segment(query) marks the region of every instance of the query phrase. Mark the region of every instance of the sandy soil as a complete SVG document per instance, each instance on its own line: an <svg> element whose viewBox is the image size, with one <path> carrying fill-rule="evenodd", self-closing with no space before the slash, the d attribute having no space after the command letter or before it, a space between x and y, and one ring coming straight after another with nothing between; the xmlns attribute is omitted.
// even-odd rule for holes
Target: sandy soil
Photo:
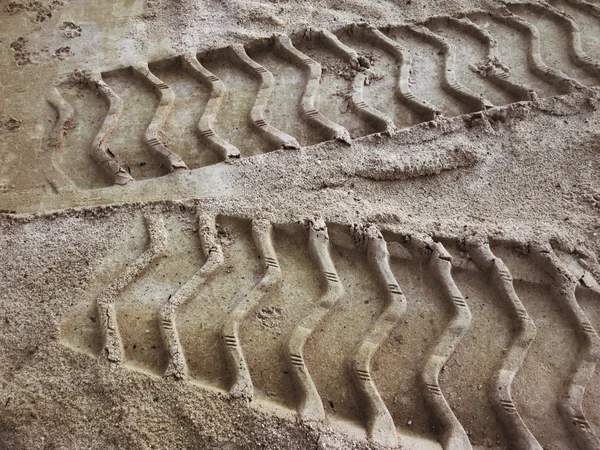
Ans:
<svg viewBox="0 0 600 450"><path fill-rule="evenodd" d="M409 84L417 95L440 108L444 116L430 121L379 92L395 88L395 59L378 53L356 35L338 33L343 43L356 44L370 68L351 66L315 41L303 39L307 28L335 30L364 21L379 27L421 22L437 16L467 17L493 33L498 24L487 25L487 11L506 11L503 3L492 1L215 1L119 0L101 3L78 0L7 1L0 2L0 334L0 449L151 448L241 449L250 448L381 448L368 425L371 414L356 389L347 362L394 298L390 283L377 283L380 265L350 243L349 224L373 224L383 231L392 257L389 269L407 298L407 309L379 346L370 368L398 435L397 445L417 449L439 448L441 425L419 384L424 362L452 319L455 310L444 282L432 281L431 268L401 248L406 236L431 235L452 254L454 279L473 317L441 375L440 387L474 448L517 449L512 429L504 424L493 400L494 377L518 332L518 319L485 270L478 269L465 249L465 239L477 233L488 236L494 250L512 272L516 292L537 326L537 336L512 386L514 402L530 431L545 449L578 448L572 433L558 412L559 397L579 361L574 356L591 338L583 332L580 311L597 331L600 322L596 306L600 290L596 272L577 257L598 254L600 117L598 74L571 63L555 25L524 9L540 30L544 61L585 84L563 93L566 85L535 76L518 61L523 52L499 51L512 64L510 73L542 94L525 100L526 89L509 91L473 78L473 67L462 63L473 56L478 42L452 34L456 29L434 21L430 28L458 44L456 77L504 107L469 113L482 98L450 96L441 86L443 52L438 43L390 26L389 36L403 40L415 60ZM325 220L332 240L328 252L345 293L306 343L305 358L323 402L326 422L300 421L296 413L301 396L282 352L288 335L330 286L324 264L309 246L311 218ZM239 330L256 392L252 401L227 394L234 375L221 345L220 324L261 278L265 254L253 233L253 220L271 221L274 252L283 275L279 284L260 297ZM191 374L185 381L162 377L171 356L163 341L157 313L206 261L197 217L216 217L216 238L225 260L176 318ZM117 312L124 347L124 364L109 363L104 354L96 300L107 286L135 262L152 243L144 216L164 216L167 249L119 294ZM323 62L322 94L316 107L348 128L352 144L331 139L298 113L304 69L270 52L273 33L288 33L306 55ZM206 83L191 79L171 58L197 52L199 60L231 87L214 129L238 147L242 157L220 162L195 130L203 112L197 105L211 98ZM107 85L125 102L111 144L119 162L136 181L118 187L93 161L89 150L109 107L101 95L72 76L87 71L102 72ZM158 136L193 169L170 172L163 161L149 155L145 134L160 101L149 84L127 68L146 63L176 92L173 112ZM249 54L276 75L265 119L298 139L301 149L285 149L246 120L259 88L254 76L223 48L244 43ZM530 255L530 241L547 238L578 281L575 293L581 309L573 310L555 281ZM599 23L558 0L550 2L578 18L585 52L600 61ZM394 120L400 130L389 131L381 119L349 107L355 77L365 76L364 98ZM600 432L600 375L590 373L583 404L590 429ZM57 110L49 101L58 95L75 109L56 139Z"/></svg>

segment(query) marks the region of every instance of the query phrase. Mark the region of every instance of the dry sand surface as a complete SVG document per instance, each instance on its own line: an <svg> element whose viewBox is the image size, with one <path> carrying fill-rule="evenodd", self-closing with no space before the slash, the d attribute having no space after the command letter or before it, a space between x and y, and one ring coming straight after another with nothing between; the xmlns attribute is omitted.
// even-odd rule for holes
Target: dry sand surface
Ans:
<svg viewBox="0 0 600 450"><path fill-rule="evenodd" d="M0 449L351 449L600 449L600 374L595 366L600 353L600 239L600 3L596 0L552 0L546 3L457 0L170 1L166 0L0 0Z"/></svg>

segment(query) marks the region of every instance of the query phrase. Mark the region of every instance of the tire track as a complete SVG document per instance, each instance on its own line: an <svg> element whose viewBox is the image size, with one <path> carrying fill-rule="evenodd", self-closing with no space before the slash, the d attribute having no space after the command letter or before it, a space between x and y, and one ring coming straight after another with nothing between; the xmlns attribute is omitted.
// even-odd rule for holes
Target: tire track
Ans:
<svg viewBox="0 0 600 450"><path fill-rule="evenodd" d="M566 86L558 85L551 79L547 77L535 66L531 52L527 50L530 45L526 29L520 26L515 27L512 22L497 14L485 13L474 13L466 15L468 19L481 29L485 30L493 36L497 42L498 56L499 60L509 69L510 77L531 88L540 97L547 97L567 93L572 89L570 85Z"/></svg>
<svg viewBox="0 0 600 450"><path fill-rule="evenodd" d="M162 307L159 314L160 322L160 332L168 354L168 364L164 376L172 376L179 379L188 377L189 373L179 335L175 318L178 309L183 303L192 299L215 270L223 264L223 253L216 237L216 226L214 217L199 215L198 220L198 227L202 249L206 260L200 269L173 295L169 297L168 303Z"/></svg>
<svg viewBox="0 0 600 450"><path fill-rule="evenodd" d="M306 315L312 310L315 299L319 298L321 293L317 261L312 257L309 242L309 233L304 224L275 224L273 234L274 249L281 272L281 280L262 296L253 310L240 325L240 338L254 388L254 400L275 403L296 412L303 394L297 387L291 367L289 355L289 341L294 330ZM313 367L310 361L305 361L306 367Z"/></svg>
<svg viewBox="0 0 600 450"><path fill-rule="evenodd" d="M342 126L348 131L352 139L377 132L371 123L364 120L354 109L351 102L352 90L352 75L354 71L353 64L345 59L346 55L337 44L338 40L326 31L316 30L308 30L304 39L295 44L298 49L312 60L317 61L323 67L319 94L315 99L315 106L325 117Z"/></svg>
<svg viewBox="0 0 600 450"><path fill-rule="evenodd" d="M513 277L513 285L516 293L537 328L536 336L511 386L513 401L528 428L544 449L556 450L564 448L575 449L573 439L564 423L557 407L564 384L568 382L571 369L575 363L576 356L572 349L577 348L577 336L572 323L559 302L553 301L552 280L538 265L527 256L527 243L501 242L493 244L492 252L507 265Z"/></svg>
<svg viewBox="0 0 600 450"><path fill-rule="evenodd" d="M491 35L465 18L457 19L448 17L427 21L426 26L433 32L451 42L455 53L455 57L460 63L456 65L456 77L459 82L463 83L472 91L486 98L497 107L522 100L529 100L528 89L508 81L508 68L499 61L497 55L497 43Z"/></svg>
<svg viewBox="0 0 600 450"><path fill-rule="evenodd" d="M458 100L464 103L468 108L468 112L477 112L494 106L491 102L480 94L476 94L466 87L458 83L455 72L456 58L456 51L449 41L437 35L424 26L412 26L411 31L421 37L426 41L437 47L444 56L443 70L441 78L442 84L442 88L449 94Z"/></svg>
<svg viewBox="0 0 600 450"><path fill-rule="evenodd" d="M120 185L124 185L133 180L130 174L122 168L116 160L115 156L108 146L107 141L117 126L117 122L121 114L123 102L104 81L100 73L93 73L89 75L89 81L97 90L109 103L109 109L103 123L92 144L92 157L105 173L107 173L113 180L114 184Z"/></svg>
<svg viewBox="0 0 600 450"><path fill-rule="evenodd" d="M103 352L110 362L123 363L124 348L123 341L120 335L115 304L116 296L120 293L140 275L149 268L149 266L160 258L164 252L167 243L164 227L164 220L162 216L154 217L150 215L145 218L150 241L149 248L119 275L96 299L96 303L103 343Z"/></svg>
<svg viewBox="0 0 600 450"><path fill-rule="evenodd" d="M304 109L302 105L306 87L311 73L310 68L305 66L302 58L295 59L293 55L297 51L293 48L291 54L282 48L281 39L286 39L285 46L288 48L293 47L287 36L283 35L275 35L266 41L259 41L254 45L249 45L245 48L250 57L274 74L274 82L271 102L266 107L265 114L269 121L290 135L294 136L303 148L332 138L335 132L331 130L325 130L323 126L314 126L315 122L306 113L309 109Z"/></svg>
<svg viewBox="0 0 600 450"><path fill-rule="evenodd" d="M231 47L233 53L239 60L243 67L255 76L260 79L260 85L250 112L250 118L253 123L263 134L266 140L270 141L276 149L300 149L300 144L293 137L275 128L266 121L264 116L266 108L271 98L271 94L274 83L274 77L269 71L248 56L244 47L240 45L235 45Z"/></svg>
<svg viewBox="0 0 600 450"><path fill-rule="evenodd" d="M307 56L294 46L288 36L282 35L276 35L276 46L284 57L288 58L296 64L304 68L308 74L308 79L304 93L300 105L303 114L316 126L332 139L341 141L350 144L351 140L350 134L347 129L324 116L316 107L319 87L322 79L322 68L320 64Z"/></svg>
<svg viewBox="0 0 600 450"><path fill-rule="evenodd" d="M570 16L576 23L581 33L583 51L591 57L597 65L600 61L600 6L583 1L577 0L550 0L549 3L555 8Z"/></svg>
<svg viewBox="0 0 600 450"><path fill-rule="evenodd" d="M156 86L130 66L130 67L109 72L103 72L102 77L113 92L119 97L122 110L108 141L111 151L121 162L121 166L133 179L138 180L161 177L170 171L164 159L155 152L156 148L151 146L149 142L151 138L149 134L152 129L151 125L156 122L158 114L165 109L160 107L160 97L156 95Z"/></svg>
<svg viewBox="0 0 600 450"><path fill-rule="evenodd" d="M371 124L374 128L380 132L385 132L391 135L395 133L396 128L392 120L382 112L367 104L364 99L363 93L367 78L364 73L356 72L352 81L350 95L349 99L354 112L366 122ZM366 58L360 57L356 51L344 44L331 32L325 30L321 32L322 37L333 50L355 70L360 71L371 66Z"/></svg>
<svg viewBox="0 0 600 450"><path fill-rule="evenodd" d="M408 25L404 26L391 27L387 33L392 40L407 48L412 56L409 83L413 85L415 95L424 99L431 104L445 116L452 117L472 112L479 108L475 108L460 94L461 89L446 77L447 56L446 48L438 39L433 39L432 34L424 31L424 27Z"/></svg>
<svg viewBox="0 0 600 450"><path fill-rule="evenodd" d="M600 325L600 313L598 310L598 306L600 291L598 281L600 278L600 266L595 256L590 251L581 252L576 248L576 255L558 254L560 258L567 266L569 270L579 281L576 291L576 298L581 308L589 319L593 327L597 330ZM582 405L584 411L592 429L597 436L600 431L598 426L600 423L600 411L598 407L600 396L599 384L600 376L599 370L595 370L592 378L586 389Z"/></svg>
<svg viewBox="0 0 600 450"><path fill-rule="evenodd" d="M272 238L273 230L270 222L262 220L252 220L252 233L254 242L264 267L264 273L260 281L248 292L243 295L234 308L229 314L221 328L221 335L228 357L233 380L229 392L232 397L243 397L253 399L254 389L247 361L244 355L240 338L240 325L258 305L264 296L281 282L282 274L273 245Z"/></svg>
<svg viewBox="0 0 600 450"><path fill-rule="evenodd" d="M516 332L510 311L491 280L483 275L462 242L447 241L446 247L452 256L454 266L453 275L457 285L472 313L471 327L465 335L445 369L446 376L442 385L448 393L448 400L453 407L458 418L468 433L471 442L474 446L494 444L499 447L507 447L509 442L514 442L510 435L511 430L504 426L501 417L497 415L498 401L497 383L499 369L505 361L508 350L515 338ZM480 359L476 356L484 353L487 357Z"/></svg>
<svg viewBox="0 0 600 450"><path fill-rule="evenodd" d="M318 325L325 317L331 308L338 303L343 294L343 289L329 253L329 238L326 225L322 220L316 219L309 223L309 245L326 287L313 308L292 331L285 346L285 352L289 367L299 392L297 410L300 420L320 422L325 421L325 413L319 393L305 363L304 356L304 346Z"/></svg>
<svg viewBox="0 0 600 450"><path fill-rule="evenodd" d="M249 73L247 68L240 61L232 47L207 52L197 56L201 65L223 83L225 88L221 95L221 106L212 125L214 132L240 151L241 156L245 157L268 152L276 149L272 142L269 142L254 123L251 116L260 85L260 82L253 73ZM219 84L214 80L215 86Z"/></svg>
<svg viewBox="0 0 600 450"><path fill-rule="evenodd" d="M410 58L406 50L401 50L378 30L368 26L355 24L340 30L337 34L338 39L351 48L369 64L366 71L357 74L356 78L363 78L362 92L363 100L390 119L396 127L403 129L416 124L432 116L433 106L430 110L421 102L422 107L410 106L410 98L417 99L409 91L406 80L410 71L409 64L404 61ZM380 34L384 39L377 39Z"/></svg>
<svg viewBox="0 0 600 450"><path fill-rule="evenodd" d="M416 434L429 441L432 447L438 440L438 424L432 410L427 406L426 395L422 380L422 372L433 347L444 331L452 317L452 305L446 300L443 289L432 277L427 265L427 260L420 254L414 257L406 246L407 236L383 231L391 257L390 263L392 271L407 298L407 310L401 321L381 347L373 363L373 378L398 430L399 445L411 449L410 443L406 439L407 435Z"/></svg>
<svg viewBox="0 0 600 450"><path fill-rule="evenodd" d="M528 40L527 51L527 60L530 71L539 77L544 79L558 88L560 93L567 93L572 91L576 88L584 88L579 82L569 77L557 69L549 67L542 58L541 52L542 42L539 31L535 26L518 16L512 15L493 15L501 22L524 34Z"/></svg>
<svg viewBox="0 0 600 450"><path fill-rule="evenodd" d="M583 409L600 350L600 340L577 302L576 287L596 286L590 273L600 272L593 258L583 251L558 257L546 241L490 245L483 234L465 240L443 238L445 245L427 236L398 232L382 234L376 226L327 224L319 218L301 224L274 224L262 219L245 220L198 212L197 216L177 211L165 217L152 213L146 217L150 246L117 276L95 299L102 355L133 370L171 376L269 407L275 403L313 425L337 427L341 422L377 445L410 447L414 436L431 447L435 436L444 449L476 448L481 445L523 449L597 448L598 442ZM90 354L95 334L79 306L76 314L70 314L61 325L61 338L70 348ZM194 274L194 261L201 260L205 260ZM389 259L391 254L405 262L398 264ZM77 320L86 321L79 333ZM432 315L430 302L437 302ZM411 430L412 414L417 422ZM121 250L119 259L130 253ZM428 329L427 320L437 323Z"/></svg>
<svg viewBox="0 0 600 450"><path fill-rule="evenodd" d="M74 115L74 109L60 94L57 89L53 89L48 95L46 100L56 111L58 116L50 132L46 143L43 150L44 154L44 171L46 179L57 192L66 191L75 189L75 185L71 179L64 173L60 169L57 165L55 155L63 150L64 138L68 128L72 126Z"/></svg>
<svg viewBox="0 0 600 450"><path fill-rule="evenodd" d="M422 116L422 120L432 120L442 113L435 106L420 98L410 89L410 75L412 71L413 63L413 57L410 51L384 34L382 31L368 25L364 29L366 39L375 43L394 56L400 64L397 89L397 96L418 114Z"/></svg>
<svg viewBox="0 0 600 450"><path fill-rule="evenodd" d="M600 82L596 32L600 29L600 10L594 5L577 0L553 0L555 5L571 12L578 11L577 20L552 6L534 3L510 4L500 12L473 12L460 17L438 16L417 24L391 25L381 29L362 23L348 25L335 31L307 29L291 38L283 34L206 52L199 56L192 54L178 57L175 67L189 72L210 87L210 94L198 123L200 138L224 160L243 156L250 156L280 149L294 149L332 139L350 143L352 139L376 133L393 134L399 129L435 119L442 113L448 117L479 112L490 107L571 92L595 86ZM138 66L88 76L90 84L110 102L109 112L93 144L93 157L117 184L126 184L134 178L157 177L169 171L186 168L186 164L169 147L167 142L176 121L170 115L175 103L177 117L189 117L191 107L187 97L178 103L171 88L150 72L147 63ZM138 141L145 141L162 163L147 161ZM215 159L202 156L192 167L213 164ZM151 62L152 67L173 66L173 60ZM127 74L132 71L142 75L136 82ZM158 93L158 106L155 96L150 96L150 86ZM117 149L123 163L119 165L114 154ZM143 134L139 128L143 122L147 127ZM114 90L104 83L103 78L108 79ZM190 148L179 141L177 147ZM109 136L114 150L108 147Z"/></svg>

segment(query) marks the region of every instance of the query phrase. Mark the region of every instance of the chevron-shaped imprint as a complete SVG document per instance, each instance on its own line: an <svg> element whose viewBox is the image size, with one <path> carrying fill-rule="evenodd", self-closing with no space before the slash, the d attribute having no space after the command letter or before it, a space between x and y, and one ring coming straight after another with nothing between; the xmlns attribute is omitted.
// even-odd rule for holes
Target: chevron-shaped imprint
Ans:
<svg viewBox="0 0 600 450"><path fill-rule="evenodd" d="M120 336L116 313L115 301L117 295L121 292L137 277L162 256L167 244L163 216L147 215L146 222L150 243L149 248L131 265L115 279L100 294L96 299L96 304L103 341L103 352L109 361L121 364L123 357L123 344Z"/></svg>
<svg viewBox="0 0 600 450"><path fill-rule="evenodd" d="M512 401L511 385L536 335L536 328L533 322L529 317L514 288L512 277L502 260L496 257L492 252L485 238L481 236L474 236L467 243L470 255L481 270L489 274L491 281L510 306L517 319L517 332L499 370L492 390L495 404L498 414L508 430L513 437L516 447L522 449L542 449L525 424Z"/></svg>
<svg viewBox="0 0 600 450"><path fill-rule="evenodd" d="M122 101L108 86L104 81L100 73L92 73L88 75L89 82L109 103L109 107L108 112L100 129L96 136L92 145L92 157L97 164L112 178L115 184L122 185L126 184L133 180L130 174L119 165L109 148L107 142L108 139L115 128L122 109Z"/></svg>
<svg viewBox="0 0 600 450"><path fill-rule="evenodd" d="M225 160L232 158L240 158L240 151L234 146L223 139L214 130L214 123L219 113L226 88L220 79L203 67L198 60L195 54L180 57L181 62L183 67L197 76L206 83L210 84L211 89L211 93L198 124L198 130L201 136L207 138L210 146Z"/></svg>
<svg viewBox="0 0 600 450"><path fill-rule="evenodd" d="M165 372L165 376L173 376L177 378L184 378L188 376L188 370L176 325L175 316L178 308L185 302L195 296L202 285L208 278L223 262L223 255L219 244L216 238L216 225L213 217L200 215L198 219L198 226L202 247L206 260L202 266L175 294L171 296L168 302L160 311L161 334L169 356L168 366Z"/></svg>
<svg viewBox="0 0 600 450"><path fill-rule="evenodd" d="M597 84L600 80L600 65L584 52L579 26L572 18L551 6L540 3L526 3L521 5L508 5L509 9L520 17L524 18L538 30L541 50L553 64L567 76L582 84L591 85Z"/></svg>
<svg viewBox="0 0 600 450"><path fill-rule="evenodd" d="M352 142L349 133L344 127L333 122L318 112L315 106L322 74L321 65L296 49L287 35L276 35L276 46L283 56L304 67L308 74L307 84L300 105L302 111L314 124L330 136L330 139L335 139L348 143Z"/></svg>
<svg viewBox="0 0 600 450"><path fill-rule="evenodd" d="M254 220L252 224L252 232L255 245L264 264L264 274L259 283L254 286L250 292L244 293L242 298L237 303L235 307L226 319L221 329L221 333L226 344L231 349L228 353L230 367L233 373L233 383L230 389L230 396L252 398L254 394L252 382L247 362L240 344L239 331L241 323L259 303L262 297L276 286L281 281L281 272L272 241L272 226L268 221Z"/></svg>
<svg viewBox="0 0 600 450"><path fill-rule="evenodd" d="M560 412L566 426L570 428L573 437L580 449L592 449L600 447L600 441L593 431L587 425L582 405L585 389L593 374L600 354L600 338L594 330L588 331L589 320L579 305L575 296L577 281L554 252L549 243L540 240L532 242L529 247L529 255L553 280L553 293L557 301L561 302L572 317L578 330L581 334L582 345L579 350L578 359L558 406Z"/></svg>
<svg viewBox="0 0 600 450"><path fill-rule="evenodd" d="M178 169L187 169L188 167L179 156L167 148L163 142L159 139L159 131L166 121L169 114L173 107L175 95L173 91L163 82L156 77L150 70L147 64L140 66L133 66L134 72L152 84L159 94L159 103L152 121L146 131L145 137L147 142L152 150L163 162L169 171L174 171Z"/></svg>
<svg viewBox="0 0 600 450"><path fill-rule="evenodd" d="M440 337L428 357L421 375L421 381L425 389L425 398L440 424L440 440L444 449L459 449L472 448L464 429L452 411L439 386L439 376L442 369L471 324L471 313L456 285L453 280L451 273L452 259L441 243L435 243L428 237L409 236L405 243L416 259L421 259L427 264L432 275L438 280L446 296L454 306L453 317Z"/></svg>
<svg viewBox="0 0 600 450"><path fill-rule="evenodd" d="M317 301L314 307L293 330L286 345L285 351L296 384L300 393L299 403L297 409L300 418L304 420L317 421L325 421L325 414L320 396L309 372L305 367L303 355L305 344L315 329L328 313L330 309L336 305L343 294L343 288L338 278L336 270L329 254L329 238L325 223L321 220L314 220L309 223L309 244L314 258L325 281L325 288L322 296Z"/></svg>
<svg viewBox="0 0 600 450"><path fill-rule="evenodd" d="M374 266L381 281L387 288L388 304L355 351L350 360L351 369L355 377L356 388L365 403L368 436L375 442L381 445L394 446L398 444L395 427L393 420L376 387L370 374L370 368L372 359L379 347L400 320L406 310L406 300L395 279L389 265L389 253L385 241L377 228L371 226L366 228L356 227L353 234L361 234L354 240L361 242L366 252L368 261Z"/></svg>
<svg viewBox="0 0 600 450"><path fill-rule="evenodd" d="M46 177L55 190L59 191L72 190L76 188L71 179L57 167L55 159L55 154L62 150L64 136L67 131L67 128L71 126L74 116L74 110L72 106L64 100L57 89L53 89L48 96L47 100L58 113L58 117L51 131L44 149L45 162L44 169Z"/></svg>
<svg viewBox="0 0 600 450"><path fill-rule="evenodd" d="M557 69L549 67L542 58L539 31L530 23L518 16L514 15L493 15L494 19L524 34L528 38L529 42L527 47L528 55L527 61L531 72L537 76L556 86L563 93L570 92L577 87L581 89L582 85L578 82L570 78L566 75Z"/></svg>
<svg viewBox="0 0 600 450"><path fill-rule="evenodd" d="M458 83L455 72L456 57L455 50L451 44L446 39L431 32L428 28L421 26L417 27L413 26L409 29L414 33L420 36L425 40L430 42L442 52L444 56L444 63L442 81L442 86L446 92L461 101L469 105L473 112L492 107L492 103L488 99L481 98L464 86Z"/></svg>
<svg viewBox="0 0 600 450"><path fill-rule="evenodd" d="M399 102L408 107L411 115L416 115L416 119L410 119L410 121L414 120L419 121L435 119L441 112L434 106L415 95L410 86L409 79L411 73L412 61L411 53L407 49L391 39L380 30L372 26L364 25L353 25L345 28L345 34L352 36L352 42L364 43L376 49L380 49L394 59L398 66L397 70L397 74L394 74L392 89L384 96L382 96L381 101L387 101L386 97L397 98Z"/></svg>
<svg viewBox="0 0 600 450"><path fill-rule="evenodd" d="M501 59L498 48L498 41L490 32L466 18L441 17L427 21L426 26L437 35L441 36L449 40L453 45L452 49L455 61L456 75L460 82L467 83L473 92L488 97L490 102L496 105L504 105L516 101L533 100L533 89L522 83L516 82L510 72L508 67Z"/></svg>
<svg viewBox="0 0 600 450"><path fill-rule="evenodd" d="M280 148L289 149L299 149L300 145L294 138L268 124L264 118L265 110L270 99L274 82L273 75L266 69L251 59L247 54L243 46L235 45L231 47L231 52L235 55L247 70L258 75L261 83L253 105L251 110L250 117L253 123L266 135L267 139L271 141Z"/></svg>

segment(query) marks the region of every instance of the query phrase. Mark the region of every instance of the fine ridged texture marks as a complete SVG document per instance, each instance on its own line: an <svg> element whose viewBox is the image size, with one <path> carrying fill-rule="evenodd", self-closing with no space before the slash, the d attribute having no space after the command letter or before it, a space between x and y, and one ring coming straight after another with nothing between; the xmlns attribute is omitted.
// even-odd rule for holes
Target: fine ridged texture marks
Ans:
<svg viewBox="0 0 600 450"><path fill-rule="evenodd" d="M124 185L133 180L130 174L122 168L116 160L107 143L107 141L117 125L118 120L122 110L122 101L108 85L104 81L100 73L91 73L89 76L89 82L109 103L109 109L100 129L97 134L92 145L92 158L101 168L105 172L113 179L114 184Z"/></svg>
<svg viewBox="0 0 600 450"><path fill-rule="evenodd" d="M76 189L71 179L57 167L55 160L55 154L63 149L63 140L68 128L72 125L74 117L74 109L60 94L57 89L53 88L47 98L48 103L56 110L58 116L51 130L43 150L45 162L44 169L46 178L51 185L57 192Z"/></svg>
<svg viewBox="0 0 600 450"><path fill-rule="evenodd" d="M222 82L224 88L221 97L221 105L212 124L213 131L219 136L238 149L242 157L252 156L278 149L255 124L251 119L252 109L255 104L260 85L260 79L245 66L234 53L231 47L226 47L196 55L199 61L203 67Z"/></svg>
<svg viewBox="0 0 600 450"><path fill-rule="evenodd" d="M582 405L585 390L593 375L600 353L600 338L577 302L575 295L577 281L562 262L555 254L548 241L533 241L529 246L529 255L553 280L553 294L556 300L561 303L566 313L570 315L579 337L580 345L577 361L572 371L571 376L559 401L558 408L565 424L571 433L579 449L584 450L599 449L600 441L593 431L585 416Z"/></svg>
<svg viewBox="0 0 600 450"><path fill-rule="evenodd" d="M102 343L103 352L109 361L119 363L123 362L123 343L119 331L115 303L117 295L121 292L140 275L149 268L149 266L161 257L167 244L167 239L162 215L148 214L145 219L149 237L149 248L120 274L107 288L103 290L96 299L96 303L102 336Z"/></svg>
<svg viewBox="0 0 600 450"><path fill-rule="evenodd" d="M452 304L454 311L453 317L435 345L426 361L421 377L424 395L440 426L440 441L444 450L472 449L467 434L450 407L440 387L439 380L440 373L471 324L471 313L462 295L456 286L451 274L452 258L441 243L435 243L428 237L410 236L407 240L407 246L416 259L423 259L433 276L437 279L443 290L445 296Z"/></svg>
<svg viewBox="0 0 600 450"><path fill-rule="evenodd" d="M270 100L274 82L273 75L266 69L248 56L243 46L239 45L234 45L230 47L232 53L239 60L243 67L260 80L260 85L253 104L250 114L250 118L252 122L276 148L291 149L299 149L300 145L296 139L275 128L266 121L264 116L266 107Z"/></svg>
<svg viewBox="0 0 600 450"><path fill-rule="evenodd" d="M393 420L376 387L371 374L371 362L376 352L403 316L406 310L406 300L390 268L389 261L389 254L386 243L378 229L373 226L364 227L356 226L353 230L353 237L358 247L364 249L368 261L377 275L379 282L384 285L388 303L359 345L349 360L351 371L358 395L365 409L368 436L375 443L388 446L396 446L398 442L395 426Z"/></svg>
<svg viewBox="0 0 600 450"><path fill-rule="evenodd" d="M145 133L145 139L151 150L166 167L169 173L179 169L187 169L187 166L179 156L166 147L159 134L159 130L164 124L169 114L173 107L175 95L172 89L154 75L149 69L147 64L143 65L132 67L133 71L140 76L146 79L154 88L159 97L159 102L154 116Z"/></svg>
<svg viewBox="0 0 600 450"><path fill-rule="evenodd" d="M321 275L322 281L325 287L324 291L309 314L302 319L292 332L286 345L285 352L289 367L299 392L297 409L299 417L303 420L320 422L325 420L325 413L321 399L314 382L306 366L304 358L304 348L307 341L315 329L328 313L330 309L338 303L343 294L343 289L329 252L329 238L325 222L319 218L309 222L309 245L314 259Z"/></svg>
<svg viewBox="0 0 600 450"><path fill-rule="evenodd" d="M300 107L303 113L311 123L320 128L324 134L328 135L330 139L338 140L349 144L351 141L350 133L342 126L330 120L317 110L316 105L317 98L322 75L322 69L320 64L298 50L292 43L288 36L284 35L275 35L275 47L281 54L292 62L304 68L308 76L304 93L301 100Z"/></svg>
<svg viewBox="0 0 600 450"><path fill-rule="evenodd" d="M514 289L512 277L508 269L502 261L493 254L485 237L478 235L467 240L467 247L473 260L480 270L489 277L490 281L503 299L510 307L513 320L516 324L517 333L508 349L492 386L491 394L493 398L495 408L513 442L514 448L526 450L542 450L541 446L526 426L513 401L511 393L511 384L528 352L530 346L536 335L536 328L516 293Z"/></svg>
<svg viewBox="0 0 600 450"><path fill-rule="evenodd" d="M220 155L223 160L240 157L240 153L237 148L219 136L214 129L214 124L219 113L226 89L222 81L202 66L198 60L195 54L189 54L181 57L182 66L187 70L193 73L197 76L204 82L210 85L211 93L198 124L198 131L201 137L206 140L211 148Z"/></svg>
<svg viewBox="0 0 600 450"><path fill-rule="evenodd" d="M233 380L229 392L232 397L241 397L252 399L254 390L247 362L241 345L239 332L241 323L259 303L261 299L281 281L281 271L273 245L272 226L268 221L254 219L252 223L252 234L254 242L264 267L264 273L260 281L236 303L234 308L225 320L220 332L228 358Z"/></svg>
<svg viewBox="0 0 600 450"><path fill-rule="evenodd" d="M215 218L201 213L198 217L198 228L202 249L206 259L201 268L174 294L169 298L168 303L163 306L160 311L160 327L161 335L167 351L169 360L167 368L164 375L179 378L185 378L188 374L188 368L184 356L177 329L175 317L178 307L196 295L202 285L219 266L223 265L223 254L217 238Z"/></svg>

